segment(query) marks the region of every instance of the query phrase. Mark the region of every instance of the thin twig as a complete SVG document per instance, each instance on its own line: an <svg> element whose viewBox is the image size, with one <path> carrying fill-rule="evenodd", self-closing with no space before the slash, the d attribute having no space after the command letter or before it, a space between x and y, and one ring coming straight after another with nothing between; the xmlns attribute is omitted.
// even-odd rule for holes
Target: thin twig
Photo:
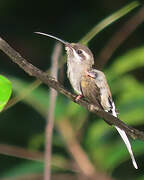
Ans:
<svg viewBox="0 0 144 180"><path fill-rule="evenodd" d="M106 180L113 180L107 175L106 175L102 172L100 172L96 171L93 165L90 161L87 155L82 148L77 140L75 136L75 133L72 128L68 120L64 119L58 121L57 124L57 126L60 132L64 138L66 144L68 149L71 154L73 158L76 162L82 174L87 178L93 180L97 179Z"/></svg>
<svg viewBox="0 0 144 180"><path fill-rule="evenodd" d="M98 69L102 69L103 67L110 58L116 49L130 36L133 32L144 20L144 6L142 6L136 14L136 15L131 17L123 26L119 31L114 34L105 47L104 47L99 55L96 60L96 66Z"/></svg>
<svg viewBox="0 0 144 180"><path fill-rule="evenodd" d="M43 161L43 153L36 151L27 150L27 149L21 147L13 146L15 145L0 144L0 154L7 155L20 158L31 160L38 161Z"/></svg>
<svg viewBox="0 0 144 180"><path fill-rule="evenodd" d="M48 118L45 133L46 140L45 141L45 165L44 176L44 180L50 180L51 178L51 164L52 146L52 139L54 123L54 113L56 101L57 93L57 91L51 88L50 91L50 109L49 107ZM58 67L58 60L60 56L62 48L62 45L59 43L57 43L54 49L54 51L52 57L51 74L55 79L57 79Z"/></svg>
<svg viewBox="0 0 144 180"><path fill-rule="evenodd" d="M0 154L9 156L19 158L30 160L42 162L44 162L44 155L43 153L38 151L30 150L20 147L12 145L4 144L0 144ZM53 156L51 161L52 166L54 166L58 168L62 168L73 171L74 171L75 173L76 169L73 164L68 161L69 160L63 160L61 163L61 157L59 160L59 157L55 156Z"/></svg>
<svg viewBox="0 0 144 180"><path fill-rule="evenodd" d="M133 138L135 139L139 139L144 141L144 134L143 132L136 129L128 126L120 120L117 118L111 115L110 113L106 112L98 107L91 104L84 100L80 100L77 102L75 102L76 95L75 95L68 91L58 82L52 77L47 75L47 74L36 67L34 66L25 59L17 52L5 41L1 38L0 39L0 48L3 52L9 56L11 60L15 63L28 74L31 76L35 77L40 80L45 84L53 88L70 99L71 100L87 109L91 112L95 113L96 114L107 122L112 125L115 125L122 129L129 135Z"/></svg>

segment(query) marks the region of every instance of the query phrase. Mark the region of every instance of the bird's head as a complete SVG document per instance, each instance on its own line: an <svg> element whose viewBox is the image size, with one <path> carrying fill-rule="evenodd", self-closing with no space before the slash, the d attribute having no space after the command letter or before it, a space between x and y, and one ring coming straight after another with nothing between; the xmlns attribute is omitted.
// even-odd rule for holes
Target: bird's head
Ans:
<svg viewBox="0 0 144 180"><path fill-rule="evenodd" d="M78 43L70 43L63 40L52 35L43 33L41 32L35 32L35 33L43 35L50 37L59 41L65 45L66 52L68 57L70 61L74 61L72 62L77 64L75 65L84 65L90 67L94 64L94 59L93 55L91 51L88 47Z"/></svg>

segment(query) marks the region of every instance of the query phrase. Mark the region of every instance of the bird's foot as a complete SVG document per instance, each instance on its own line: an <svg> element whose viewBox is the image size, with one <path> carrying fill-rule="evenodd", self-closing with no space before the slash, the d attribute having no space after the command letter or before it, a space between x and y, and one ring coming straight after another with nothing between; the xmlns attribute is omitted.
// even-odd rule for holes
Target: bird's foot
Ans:
<svg viewBox="0 0 144 180"><path fill-rule="evenodd" d="M80 100L83 96L84 95L78 95L75 99L76 102Z"/></svg>

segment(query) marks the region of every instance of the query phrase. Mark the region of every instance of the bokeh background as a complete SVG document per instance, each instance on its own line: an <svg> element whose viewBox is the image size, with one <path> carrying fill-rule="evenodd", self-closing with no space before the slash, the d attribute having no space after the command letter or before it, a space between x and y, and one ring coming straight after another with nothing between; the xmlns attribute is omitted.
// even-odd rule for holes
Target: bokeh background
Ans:
<svg viewBox="0 0 144 180"><path fill-rule="evenodd" d="M34 1L0 0L0 35L14 48L24 57L30 62L45 71L50 68L51 57L55 43L54 40L32 33L38 31L52 34L70 42L77 42L99 22L109 15L132 1L125 0L77 1L68 1L64 0L58 1ZM131 140L133 150L140 170L135 170L132 165L131 160L125 146L120 137L113 127L108 126L104 121L95 115L89 113L83 108L71 102L64 96L59 94L57 100L55 114L55 125L53 139L52 172L53 172L52 179L57 180L64 179L84 179L83 174L80 170L71 151L73 139L65 137L74 136L78 145L89 159L95 169L110 176L114 179L125 180L144 180L144 142L137 140ZM49 105L49 90L46 86L42 85L35 89L27 96L17 104L0 114L0 178L4 180L15 179L42 179L44 163L36 160L40 159L44 152L45 132L45 128ZM142 23L117 49L113 54L103 69L108 79L116 106L120 113L119 116L121 120L141 130L144 130L144 35L144 24ZM0 55L0 74L4 75L12 81L13 89L13 97L17 96L21 91L26 91L35 79L30 77L17 66L11 62L7 56L1 52ZM107 43L113 36L115 32L121 29L126 22L138 12L140 7L137 8L105 29L90 41L89 45L96 58ZM64 65L60 72L59 79L68 90L73 91L66 77L66 66ZM28 156L35 160L28 160ZM78 156L78 150L74 156Z"/></svg>

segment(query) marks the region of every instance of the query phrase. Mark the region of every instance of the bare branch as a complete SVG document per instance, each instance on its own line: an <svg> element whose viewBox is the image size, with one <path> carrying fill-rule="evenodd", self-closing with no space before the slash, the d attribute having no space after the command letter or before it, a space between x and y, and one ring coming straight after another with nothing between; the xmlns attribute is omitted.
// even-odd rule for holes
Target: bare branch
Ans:
<svg viewBox="0 0 144 180"><path fill-rule="evenodd" d="M0 144L0 154L8 155L11 156L15 157L22 158L30 160L39 161L43 161L43 153L36 151L27 150L27 149L21 147L13 146L15 145Z"/></svg>
<svg viewBox="0 0 144 180"><path fill-rule="evenodd" d="M75 102L76 95L75 95L68 91L58 82L52 77L47 75L47 74L36 67L34 66L25 59L17 52L5 41L1 38L0 39L0 48L3 52L9 56L11 60L15 63L21 68L28 74L31 76L35 77L40 80L45 84L53 88L70 99L71 100L87 109L91 112L95 113L96 114L100 117L104 119L108 124L115 125L122 129L129 135L133 138L135 139L139 139L144 141L144 134L143 132L136 129L128 126L120 120L109 113L104 111L98 107L91 104L83 100L79 100L78 102Z"/></svg>
<svg viewBox="0 0 144 180"><path fill-rule="evenodd" d="M51 178L51 164L52 146L52 139L54 123L54 113L56 101L57 93L57 91L53 89L51 89L50 92L50 103L48 115L48 121L46 126L45 135L46 140L45 141L45 164L44 179L46 180L50 180ZM54 50L52 58L51 75L52 76L56 79L57 79L58 67L58 60L60 56L62 48L62 45L59 43L57 43Z"/></svg>
<svg viewBox="0 0 144 180"><path fill-rule="evenodd" d="M30 160L42 162L44 162L44 156L43 152L38 151L30 150L20 147L13 145L4 144L0 144L0 154L9 156L14 157ZM52 166L59 167L57 168L62 168L73 171L74 173L76 170L76 169L74 165L75 164L70 163L69 160L65 160L64 162L61 162L57 156L53 156L51 161Z"/></svg>

